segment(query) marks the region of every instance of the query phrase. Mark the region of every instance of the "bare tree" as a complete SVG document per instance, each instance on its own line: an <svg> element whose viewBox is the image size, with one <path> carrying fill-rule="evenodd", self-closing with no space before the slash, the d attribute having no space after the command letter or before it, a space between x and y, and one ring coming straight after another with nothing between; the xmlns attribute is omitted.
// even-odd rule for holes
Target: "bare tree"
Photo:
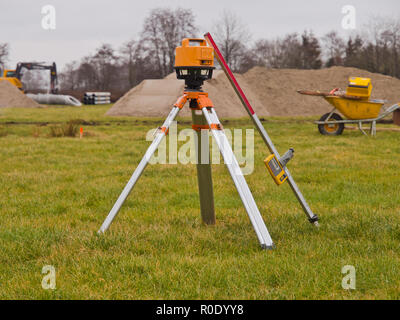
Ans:
<svg viewBox="0 0 400 320"><path fill-rule="evenodd" d="M5 64L7 62L9 53L9 45L6 43L0 43L0 68L4 70Z"/></svg>
<svg viewBox="0 0 400 320"><path fill-rule="evenodd" d="M67 63L63 69L59 76L62 90L73 90L77 89L79 84L78 81L78 71L79 65L77 61L72 61L71 63Z"/></svg>
<svg viewBox="0 0 400 320"><path fill-rule="evenodd" d="M321 68L322 64L321 57L321 50L320 45L318 39L314 35L312 31L309 32L306 31L305 30L301 37L302 39L301 53L302 63L301 69L317 69Z"/></svg>
<svg viewBox="0 0 400 320"><path fill-rule="evenodd" d="M282 40L277 43L278 47L276 51L277 56L275 60L279 61L279 55L283 56L280 58L281 62L281 68L302 68L301 56L302 58L302 46L299 40L299 36L296 32L285 36Z"/></svg>
<svg viewBox="0 0 400 320"><path fill-rule="evenodd" d="M343 39L339 37L336 31L331 31L322 38L322 42L324 43L324 48L326 52L327 58L326 67L334 66L340 66L344 64L345 46Z"/></svg>
<svg viewBox="0 0 400 320"><path fill-rule="evenodd" d="M230 11L223 11L223 12L219 20L215 22L212 29L214 37L220 48L225 59L233 71L238 71L240 68L241 60L246 54L247 43L250 41L250 34L245 26L237 15Z"/></svg>
<svg viewBox="0 0 400 320"><path fill-rule="evenodd" d="M257 41L253 50L259 65L274 68L301 68L302 64L301 59L301 44L297 33L287 34L284 38L280 38L273 40L267 40L265 39Z"/></svg>
<svg viewBox="0 0 400 320"><path fill-rule="evenodd" d="M386 19L385 22L384 29L380 35L384 44L385 48L389 53L388 62L386 59L391 74L397 77L400 77L399 61L400 41L400 21L397 19Z"/></svg>
<svg viewBox="0 0 400 320"><path fill-rule="evenodd" d="M254 46L253 52L258 65L273 68L281 68L286 67L284 64L284 55L282 43L281 39L271 40L263 39L257 41Z"/></svg>
<svg viewBox="0 0 400 320"><path fill-rule="evenodd" d="M120 50L120 51L122 55L122 62L125 67L127 70L127 78L129 86L129 87L133 87L137 82L137 63L139 58L140 58L138 50L138 45L137 41L133 40L131 40L125 43L124 43Z"/></svg>
<svg viewBox="0 0 400 320"><path fill-rule="evenodd" d="M90 62L96 71L97 77L97 85L100 90L110 90L114 80L118 79L116 72L116 66L118 59L111 45L107 44L103 44L98 48L96 52L91 59Z"/></svg>
<svg viewBox="0 0 400 320"><path fill-rule="evenodd" d="M279 38L273 41L265 40L261 40L256 43L254 51L259 60L261 65L264 65L268 67L279 68L319 69L322 64L320 57L321 52L318 40L313 34L312 32L305 32L301 35L301 42L297 33L288 34L283 39Z"/></svg>
<svg viewBox="0 0 400 320"><path fill-rule="evenodd" d="M387 57L384 57L387 46L388 38L381 35L388 29L388 24L385 20L389 18L385 18L375 15L370 17L368 24L365 25L363 38L365 38L368 43L366 47L367 51L364 56L368 56L369 61L364 63L368 63L369 69L373 72L383 72L385 68L384 67L385 61Z"/></svg>
<svg viewBox="0 0 400 320"><path fill-rule="evenodd" d="M373 16L365 27L363 33L358 35L355 40L349 39L346 50L346 65L357 67L373 72L381 73L393 76L400 77L400 70L399 66L400 62L400 20L389 17L385 17ZM356 47L356 53L354 53Z"/></svg>
<svg viewBox="0 0 400 320"><path fill-rule="evenodd" d="M354 39L350 37L347 42L345 52L344 65L347 67L361 67L362 65L362 59L361 55L363 50L364 42L358 34Z"/></svg>
<svg viewBox="0 0 400 320"><path fill-rule="evenodd" d="M98 80L97 73L95 68L91 62L92 57L90 56L89 56L82 59L78 69L77 70L77 75L78 79L79 87L86 90L96 90L98 84Z"/></svg>
<svg viewBox="0 0 400 320"><path fill-rule="evenodd" d="M147 52L148 63L154 62L158 70L159 77L164 77L173 71L174 63L175 49L179 44L183 38L194 36L197 30L195 23L195 19L194 15L190 9L186 9L178 8L174 10L167 8L156 8L151 11L149 15L145 20L143 27L142 38L143 49Z"/></svg>

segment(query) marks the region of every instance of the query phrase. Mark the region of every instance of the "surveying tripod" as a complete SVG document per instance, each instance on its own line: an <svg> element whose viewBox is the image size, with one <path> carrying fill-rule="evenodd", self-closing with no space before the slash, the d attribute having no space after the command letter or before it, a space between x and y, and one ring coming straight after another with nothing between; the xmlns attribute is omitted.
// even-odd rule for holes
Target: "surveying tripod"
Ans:
<svg viewBox="0 0 400 320"><path fill-rule="evenodd" d="M293 148L281 157L255 113L217 47L210 34L206 34L205 37L211 46L207 46L206 39L183 39L181 47L176 47L175 67L177 78L185 80L185 89L183 94L177 101L161 127L157 131L155 138L100 228L99 233L104 233L109 227L126 199L140 177L162 140L168 133L169 128L179 112L188 101L192 114L193 128L197 135L197 144L196 148L197 160L197 172L202 220L207 224L215 224L214 201L209 150L208 130L210 130L215 141L220 151L251 222L262 248L269 249L275 247L245 179L216 113L212 102L207 92L203 92L202 87L204 81L212 78L214 66L214 51L221 66L227 75L240 100L256 126L272 154L264 162L278 186L287 180L311 223L318 226L318 217L312 212L293 179L286 166L288 162L293 156ZM203 136L204 131L208 134Z"/></svg>
<svg viewBox="0 0 400 320"><path fill-rule="evenodd" d="M185 104L189 101L192 114L193 128L197 134L198 142L196 147L197 155L197 168L201 213L203 221L207 224L215 224L214 201L210 161L202 161L205 157L203 153L209 150L208 142L208 135L201 135L202 130L211 130L212 135L215 140L249 217L260 243L263 248L273 248L273 242L263 220L250 190L241 171L240 167L222 127L214 108L213 103L206 92L198 91L189 91L189 88L177 101L161 127L158 130L153 141L127 184L105 220L99 231L102 233L107 230L147 165L150 159L157 149L162 140L168 133L169 127ZM201 111L200 115L197 111Z"/></svg>

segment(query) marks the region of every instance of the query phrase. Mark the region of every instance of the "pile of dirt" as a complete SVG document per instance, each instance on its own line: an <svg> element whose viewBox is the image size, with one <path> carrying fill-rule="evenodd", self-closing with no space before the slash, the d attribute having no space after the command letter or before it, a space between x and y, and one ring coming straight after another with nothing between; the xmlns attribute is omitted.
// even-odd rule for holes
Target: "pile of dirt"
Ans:
<svg viewBox="0 0 400 320"><path fill-rule="evenodd" d="M269 69L261 67L256 67L243 74L234 74L240 84L258 116L308 116L321 115L333 109L323 98L300 95L296 91L301 89L329 91L337 87L345 90L349 76L355 76L372 78L373 90L372 98L387 100L388 105L398 102L400 98L400 80L392 77L373 73L354 68L336 67L317 70L279 69ZM177 80L175 74L171 74L164 79L158 80L146 80L128 92L108 111L107 115L117 116L162 117L166 116L170 111L177 98L182 94L184 86L184 80ZM219 117L224 118L231 118L242 117L247 115L228 80L222 71L218 70L214 72L213 79L206 81L203 87L209 93ZM190 116L190 111L187 107L181 111L180 116Z"/></svg>
<svg viewBox="0 0 400 320"><path fill-rule="evenodd" d="M356 68L340 67L333 67L324 69L314 70L280 69L268 69L260 67L255 67L243 75L246 82L256 93L261 100L265 102L266 107L272 116L296 116L321 115L332 110L332 106L322 98L302 95L295 92L299 89L329 91L337 87L342 90L346 89L349 76L355 76L371 78L373 87L371 99L380 99L387 100L387 106L391 105L400 101L400 80L392 77L370 72ZM257 115L259 111L255 108Z"/></svg>
<svg viewBox="0 0 400 320"><path fill-rule="evenodd" d="M121 98L115 104L106 114L112 116L160 117L165 116L171 111L173 105L179 97L183 94L184 86L184 81L176 79L175 72L163 79L155 80L144 80L137 86L132 89ZM243 117L247 114L233 90L228 80L220 69L214 72L213 79L206 81L203 87L204 91L208 92L213 102L219 116L223 118L233 117ZM238 80L243 87L252 105L259 110L259 114L268 116L269 112L264 107L250 87L246 83L242 83L242 75L237 75ZM180 116L190 116L190 109L185 107L180 113Z"/></svg>
<svg viewBox="0 0 400 320"><path fill-rule="evenodd" d="M114 106L105 114L113 116L126 116L149 117L158 117L166 115L171 109L177 98L182 94L184 87L184 83L175 79L159 79L157 80L145 80L128 92L115 103Z"/></svg>
<svg viewBox="0 0 400 320"><path fill-rule="evenodd" d="M205 82L204 86L204 91L208 92L209 96L212 100L218 116L222 118L234 118L247 116L247 113L244 108L226 76L223 71L219 70L213 73L214 74L212 79ZM258 95L254 90L245 80L242 74L235 74L235 77L245 93L249 101L255 110L257 110L257 114L261 116L271 116L266 104L262 103Z"/></svg>
<svg viewBox="0 0 400 320"><path fill-rule="evenodd" d="M38 103L29 98L24 94L16 87L7 81L0 81L0 108L31 108L42 107Z"/></svg>

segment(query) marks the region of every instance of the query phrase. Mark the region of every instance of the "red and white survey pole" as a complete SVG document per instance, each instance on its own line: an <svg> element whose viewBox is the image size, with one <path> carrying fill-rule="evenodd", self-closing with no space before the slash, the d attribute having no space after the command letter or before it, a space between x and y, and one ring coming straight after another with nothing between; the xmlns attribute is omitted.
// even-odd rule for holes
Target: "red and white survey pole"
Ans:
<svg viewBox="0 0 400 320"><path fill-rule="evenodd" d="M271 153L278 159L284 170L287 176L287 180L307 216L309 221L318 227L318 217L314 214L303 196L294 180L286 166L286 162L291 159L284 159L286 155L281 158L278 152L269 136L255 112L236 79L215 42L210 33L206 33L204 36L210 46L213 47L215 55L219 63L244 107L253 121L261 136Z"/></svg>

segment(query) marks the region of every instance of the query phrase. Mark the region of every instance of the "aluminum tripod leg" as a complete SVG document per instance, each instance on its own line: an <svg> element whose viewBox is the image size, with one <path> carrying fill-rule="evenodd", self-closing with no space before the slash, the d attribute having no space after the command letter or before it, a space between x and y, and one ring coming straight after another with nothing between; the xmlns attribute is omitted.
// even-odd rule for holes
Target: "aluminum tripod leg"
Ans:
<svg viewBox="0 0 400 320"><path fill-rule="evenodd" d="M254 123L267 146L271 153L275 155L277 159L280 159L280 156L275 147L273 143L259 119L252 107L236 79L222 55L210 33L206 33L204 36L208 42L214 49L216 57L242 104ZM313 213L299 189L293 178L285 165L284 169L288 177L288 181L290 186L308 218L308 220L316 226L318 226L318 217Z"/></svg>
<svg viewBox="0 0 400 320"><path fill-rule="evenodd" d="M168 129L176 117L180 110L179 108L175 106L167 117L161 128L150 146L136 169L125 187L106 218L98 232L103 234L109 227L118 213L121 207L146 167L151 157L157 149L162 140L168 131Z"/></svg>
<svg viewBox="0 0 400 320"><path fill-rule="evenodd" d="M294 179L286 166L283 168L286 173L288 178L288 182L291 188L303 209L308 218L308 220L316 226L318 226L318 216L314 214L308 204L297 185ZM257 116L254 112L251 117L259 132L264 141L271 153L275 154L278 160L280 156L272 141L269 136L264 127Z"/></svg>
<svg viewBox="0 0 400 320"><path fill-rule="evenodd" d="M245 179L227 138L223 130L219 130L214 128L213 124L221 125L215 112L214 108L202 108L203 114L209 125L213 136L216 141L234 183L249 217L261 245L265 249L270 249L275 247L268 231Z"/></svg>

